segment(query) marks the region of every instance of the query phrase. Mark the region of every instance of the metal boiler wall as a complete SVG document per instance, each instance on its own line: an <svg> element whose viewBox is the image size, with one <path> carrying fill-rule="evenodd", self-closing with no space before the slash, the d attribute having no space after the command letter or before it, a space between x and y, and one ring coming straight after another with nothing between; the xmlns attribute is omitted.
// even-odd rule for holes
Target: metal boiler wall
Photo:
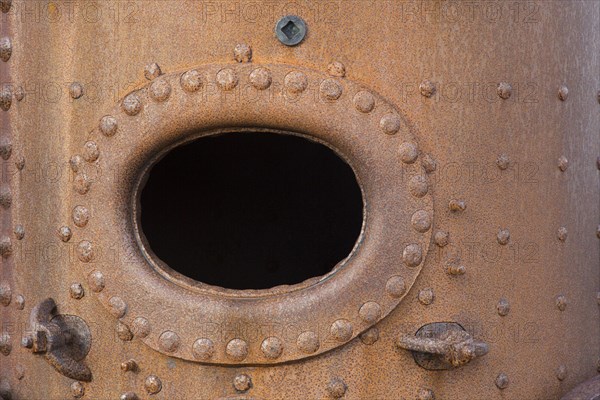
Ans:
<svg viewBox="0 0 600 400"><path fill-rule="evenodd" d="M2 158L0 268L0 396L4 399L330 399L558 399L579 384L598 375L600 367L600 3L596 1L153 1L1 1L0 154ZM297 285L244 293L192 282L159 264L139 236L135 199L139 177L161 151L189 138L233 130L291 132L328 144L346 159L357 175L366 202L362 236L350 258L327 276ZM433 343L444 347L441 371L420 367L406 345L421 327L434 323L456 323L466 330L456 356L446 345L456 337L434 332ZM278 19L294 14L306 21L307 35L297 46L284 46L273 32ZM486 344L487 354L474 356L474 344Z"/></svg>

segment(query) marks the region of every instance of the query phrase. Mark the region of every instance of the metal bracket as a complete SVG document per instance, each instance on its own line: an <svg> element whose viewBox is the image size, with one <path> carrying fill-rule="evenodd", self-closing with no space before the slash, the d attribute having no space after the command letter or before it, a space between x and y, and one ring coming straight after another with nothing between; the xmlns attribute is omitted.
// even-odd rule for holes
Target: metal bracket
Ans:
<svg viewBox="0 0 600 400"><path fill-rule="evenodd" d="M77 316L58 314L56 302L49 297L33 308L30 317L30 331L22 337L22 346L31 350L35 354L44 354L45 358L58 372L67 377L81 381L89 382L92 378L91 371L83 361L91 348L91 335L88 327L84 320Z"/></svg>
<svg viewBox="0 0 600 400"><path fill-rule="evenodd" d="M489 347L486 343L474 340L468 332L460 325L456 323L431 323L420 328L414 336L404 334L400 336L396 344L396 347L412 351L416 364L428 370L445 370L465 365L475 358L483 356L489 351Z"/></svg>

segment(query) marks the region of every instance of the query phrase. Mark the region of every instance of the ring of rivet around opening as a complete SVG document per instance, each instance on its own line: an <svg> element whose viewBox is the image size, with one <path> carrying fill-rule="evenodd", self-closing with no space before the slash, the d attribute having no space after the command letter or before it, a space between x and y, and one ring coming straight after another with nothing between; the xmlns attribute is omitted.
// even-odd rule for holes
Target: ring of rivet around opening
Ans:
<svg viewBox="0 0 600 400"><path fill-rule="evenodd" d="M207 65L184 71L164 74L126 95L112 111L99 115L95 129L72 160L73 175L72 218L75 230L77 261L91 289L113 316L129 327L133 335L154 349L171 356L204 363L233 364L269 364L299 359L336 348L366 331L383 318L399 303L413 284L423 265L431 237L433 210L428 182L414 128L395 106L364 85L322 72L285 65L232 64ZM327 275L300 284L264 290L237 291L203 284L177 274L156 258L147 246L136 220L138 211L134 200L144 173L167 149L205 135L246 129L299 135L329 146L351 165L362 188L365 205L365 221L361 235L353 252ZM98 175L98 171L112 171L110 176Z"/></svg>

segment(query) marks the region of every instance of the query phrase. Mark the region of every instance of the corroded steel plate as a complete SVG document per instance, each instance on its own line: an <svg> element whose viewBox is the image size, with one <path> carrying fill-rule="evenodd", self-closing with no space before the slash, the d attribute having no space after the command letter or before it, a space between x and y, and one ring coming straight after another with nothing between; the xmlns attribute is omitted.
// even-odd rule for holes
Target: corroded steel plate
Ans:
<svg viewBox="0 0 600 400"><path fill-rule="evenodd" d="M76 228L78 267L107 308L149 346L161 352L188 360L222 364L270 364L305 358L343 345L387 315L400 301L413 284L420 270L430 243L433 211L426 170L419 153L415 129L395 106L370 89L344 78L335 78L319 72L286 65L224 64L202 66L191 70L163 75L128 95L99 121L78 153L71 159L74 172L74 214L85 221ZM328 274L299 284L263 290L232 290L196 282L172 270L152 253L139 227L139 194L148 169L170 149L186 141L234 130L246 130L293 134L325 144L334 150L352 166L364 195L364 226L353 252ZM109 257L108 250L116 237L121 245L116 251L116 257ZM249 96L231 100L237 85ZM94 179L100 170L106 179ZM89 208L95 212L88 218Z"/></svg>

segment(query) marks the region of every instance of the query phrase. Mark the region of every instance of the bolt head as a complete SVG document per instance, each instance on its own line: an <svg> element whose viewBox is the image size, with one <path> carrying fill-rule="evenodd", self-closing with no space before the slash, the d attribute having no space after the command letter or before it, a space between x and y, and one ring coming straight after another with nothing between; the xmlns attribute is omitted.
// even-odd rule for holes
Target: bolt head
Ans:
<svg viewBox="0 0 600 400"><path fill-rule="evenodd" d="M300 43L306 35L307 29L306 25L303 19L294 15L289 15L280 19L276 24L275 31L277 37L282 44L289 46L294 46Z"/></svg>
<svg viewBox="0 0 600 400"><path fill-rule="evenodd" d="M25 335L24 335L21 340L21 345L23 348L32 349L33 347L33 336L29 334Z"/></svg>

